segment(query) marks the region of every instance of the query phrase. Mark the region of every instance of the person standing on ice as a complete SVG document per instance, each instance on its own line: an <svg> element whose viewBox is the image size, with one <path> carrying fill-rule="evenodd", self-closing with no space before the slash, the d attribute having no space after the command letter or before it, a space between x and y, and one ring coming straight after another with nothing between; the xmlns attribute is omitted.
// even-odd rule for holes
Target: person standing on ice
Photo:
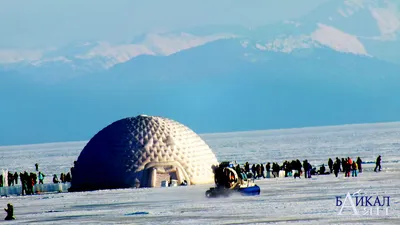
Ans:
<svg viewBox="0 0 400 225"><path fill-rule="evenodd" d="M362 159L361 161L360 157L358 157L356 162L358 167L358 172L361 173L362 173Z"/></svg>
<svg viewBox="0 0 400 225"><path fill-rule="evenodd" d="M333 160L330 158L329 157L328 164L330 171L331 174L333 170Z"/></svg>
<svg viewBox="0 0 400 225"><path fill-rule="evenodd" d="M254 163L251 168L252 174L253 172L253 177L256 177L256 167Z"/></svg>
<svg viewBox="0 0 400 225"><path fill-rule="evenodd" d="M381 171L381 155L379 155L376 160L376 166L374 170L376 173L379 166L379 171Z"/></svg>
<svg viewBox="0 0 400 225"><path fill-rule="evenodd" d="M43 184L43 182L45 175L43 173L39 172L38 178L39 180L39 184Z"/></svg>
<svg viewBox="0 0 400 225"><path fill-rule="evenodd" d="M18 174L19 173L15 172L13 178L14 176L14 180L15 184L18 184Z"/></svg>
<svg viewBox="0 0 400 225"><path fill-rule="evenodd" d="M23 172L25 173L20 173L20 179L22 187L22 192L21 194L23 195L31 193L28 191L30 191L29 187L29 183L31 183L30 177L26 171Z"/></svg>
<svg viewBox="0 0 400 225"><path fill-rule="evenodd" d="M350 167L348 163L348 161L344 161L343 163L342 161L342 165L345 175L345 177L349 177L350 171Z"/></svg>
<svg viewBox="0 0 400 225"><path fill-rule="evenodd" d="M257 180L260 176L260 166L258 163L255 167L255 171L256 175L255 173L255 178L257 178Z"/></svg>
<svg viewBox="0 0 400 225"><path fill-rule="evenodd" d="M54 174L53 177L53 182L54 184L59 183L60 183L60 182L56 174Z"/></svg>
<svg viewBox="0 0 400 225"><path fill-rule="evenodd" d="M269 161L266 165L266 171L267 173L270 172L271 166Z"/></svg>
<svg viewBox="0 0 400 225"><path fill-rule="evenodd" d="M70 172L68 172L65 177L66 181L67 182L71 182L72 180L72 178Z"/></svg>
<svg viewBox="0 0 400 225"><path fill-rule="evenodd" d="M27 180L27 194L32 195L33 193L33 187L35 183L35 181L34 181L32 173L31 172L28 176L28 174L24 175Z"/></svg>
<svg viewBox="0 0 400 225"><path fill-rule="evenodd" d="M272 173L274 177L274 178L279 177L279 170L280 170L279 166L275 161L272 166Z"/></svg>
<svg viewBox="0 0 400 225"><path fill-rule="evenodd" d="M250 171L250 167L248 162L246 162L244 166L246 174L247 173L251 172Z"/></svg>
<svg viewBox="0 0 400 225"><path fill-rule="evenodd" d="M355 162L353 162L352 167L352 177L357 177L358 168L358 164Z"/></svg>
<svg viewBox="0 0 400 225"><path fill-rule="evenodd" d="M339 177L338 176L340 169L340 163L339 165L340 161L336 161L333 165L333 169L335 176L335 177Z"/></svg>
<svg viewBox="0 0 400 225"><path fill-rule="evenodd" d="M341 169L341 162L339 158L337 156L336 158L336 163L338 164L339 168L339 173Z"/></svg>
<svg viewBox="0 0 400 225"><path fill-rule="evenodd" d="M38 166L39 166L37 162L35 165L36 172L37 170L38 172Z"/></svg>
<svg viewBox="0 0 400 225"><path fill-rule="evenodd" d="M353 163L353 160L349 157L348 156L347 160L350 165L354 164Z"/></svg>
<svg viewBox="0 0 400 225"><path fill-rule="evenodd" d="M299 175L302 175L302 165L299 159L296 159L296 168L298 171Z"/></svg>
<svg viewBox="0 0 400 225"><path fill-rule="evenodd" d="M14 180L13 175L9 170L7 178L8 179L7 183L8 181L8 186L14 186Z"/></svg>
<svg viewBox="0 0 400 225"><path fill-rule="evenodd" d="M305 173L305 178L310 178L310 169L311 171L310 164L308 162L307 158L306 160L303 161L303 166Z"/></svg>

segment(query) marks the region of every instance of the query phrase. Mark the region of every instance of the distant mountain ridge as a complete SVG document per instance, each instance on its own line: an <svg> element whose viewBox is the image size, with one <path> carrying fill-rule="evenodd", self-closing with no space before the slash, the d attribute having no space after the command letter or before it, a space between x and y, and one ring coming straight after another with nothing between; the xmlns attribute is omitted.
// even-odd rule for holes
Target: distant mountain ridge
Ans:
<svg viewBox="0 0 400 225"><path fill-rule="evenodd" d="M400 102L399 98L400 66L369 57L337 52L328 48L298 49L291 54L243 48L241 40L229 39L216 41L209 44L176 53L170 56L141 56L119 65L104 73L93 76L79 76L65 82L48 85L41 83L32 84L26 79L24 83L9 82L6 89L0 88L1 96L7 96L0 120L3 128L0 132L0 144L31 143L88 139L101 128L114 121L124 117L140 114L159 115L175 119L189 126L197 132L220 132L342 124L376 122L385 122L399 120ZM245 53L255 54L258 61L246 60ZM3 81L6 76L0 75L0 87Z"/></svg>
<svg viewBox="0 0 400 225"><path fill-rule="evenodd" d="M220 132L360 123L400 121L400 69L398 45L397 11L390 5L375 5L374 1L330 1L305 17L256 28L245 28L235 25L194 28L187 31L173 31L161 34L143 34L129 42L112 44L105 42L76 42L64 48L50 50L42 53L45 57L12 64L1 64L0 69L0 94L3 98L0 137L0 145L77 140L86 140L106 125L121 118L143 114L169 117L183 123L198 132ZM369 21L369 26L359 27L361 18ZM384 23L380 18L391 18L389 25Z"/></svg>
<svg viewBox="0 0 400 225"><path fill-rule="evenodd" d="M66 73L80 73L97 72L109 69L114 66L125 62L140 55L157 55L164 56L222 39L239 37L240 38L246 37L256 43L260 49L271 51L281 51L289 53L296 48L305 48L327 46L337 51L348 52L355 54L369 55L387 61L400 64L400 53L396 49L400 48L399 34L400 30L400 4L393 1L351 0L344 0L340 1L331 1L322 5L304 17L293 20L285 20L280 23L253 28L246 28L235 25L223 25L205 26L196 28L159 33L149 33L134 37L131 42L119 43L109 43L105 41L90 41L74 42L67 46L57 49L29 51L22 52L20 57L15 57L11 60L5 57L18 53L9 51L0 51L0 64L10 64L8 62L19 62L25 65L20 71L29 73L32 66L36 68L44 68L61 67L65 64Z"/></svg>

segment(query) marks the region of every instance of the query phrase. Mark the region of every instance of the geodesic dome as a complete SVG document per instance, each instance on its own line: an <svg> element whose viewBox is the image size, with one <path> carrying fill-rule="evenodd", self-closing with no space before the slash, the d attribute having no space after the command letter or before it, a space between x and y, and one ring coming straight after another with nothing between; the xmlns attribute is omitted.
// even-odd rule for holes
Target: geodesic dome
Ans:
<svg viewBox="0 0 400 225"><path fill-rule="evenodd" d="M187 127L175 121L166 118L141 115L139 116L122 119L111 124L99 132L89 141L80 154L73 169L71 187L71 191L123 188L133 187L139 181L141 187L159 187L162 180L176 179L179 184L185 180L190 184L197 184L210 183L214 181L211 166L219 163L208 145L197 134Z"/></svg>

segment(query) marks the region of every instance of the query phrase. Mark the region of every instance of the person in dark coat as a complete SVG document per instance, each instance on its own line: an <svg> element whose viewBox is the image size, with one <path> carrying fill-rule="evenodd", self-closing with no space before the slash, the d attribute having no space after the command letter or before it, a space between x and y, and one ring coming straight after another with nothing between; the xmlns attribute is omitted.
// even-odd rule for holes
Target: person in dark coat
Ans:
<svg viewBox="0 0 400 225"><path fill-rule="evenodd" d="M13 186L14 185L14 181L13 174L10 172L9 171L7 175L8 177L8 182L7 180L8 186Z"/></svg>
<svg viewBox="0 0 400 225"><path fill-rule="evenodd" d="M310 178L311 176L310 172L311 168L309 166L308 160L304 160L303 162L303 166L305 173L304 172L305 178Z"/></svg>
<svg viewBox="0 0 400 225"><path fill-rule="evenodd" d="M376 160L376 166L374 170L376 173L379 166L379 171L381 171L381 155L379 155Z"/></svg>
<svg viewBox="0 0 400 225"><path fill-rule="evenodd" d="M13 209L13 205L9 203L8 202L7 206L8 207L3 209L6 211L7 215L5 218L5 220L15 220L15 218L13 214L14 213Z"/></svg>
<svg viewBox="0 0 400 225"><path fill-rule="evenodd" d="M248 162L246 162L244 166L246 174L247 173L251 172L250 171L250 167Z"/></svg>
<svg viewBox="0 0 400 225"><path fill-rule="evenodd" d="M66 181L67 182L71 182L72 181L72 177L70 172L68 172L65 177Z"/></svg>
<svg viewBox="0 0 400 225"><path fill-rule="evenodd" d="M14 174L14 180L15 184L18 184L18 174L16 171Z"/></svg>
<svg viewBox="0 0 400 225"><path fill-rule="evenodd" d="M333 170L336 177L338 177L338 174L340 170L340 163L339 165L340 161L336 161L333 166Z"/></svg>
<svg viewBox="0 0 400 225"><path fill-rule="evenodd" d="M251 170L253 174L253 175L256 179L256 167L254 163L251 168Z"/></svg>
<svg viewBox="0 0 400 225"><path fill-rule="evenodd" d="M326 174L325 173L325 169L326 171L324 163L320 168L319 170L319 174L322 175Z"/></svg>
<svg viewBox="0 0 400 225"><path fill-rule="evenodd" d="M53 183L56 183L54 184L59 183L60 183L60 182L56 174L54 174L53 177Z"/></svg>
<svg viewBox="0 0 400 225"><path fill-rule="evenodd" d="M330 157L328 160L328 164L330 171L331 174L333 170L333 161Z"/></svg>
<svg viewBox="0 0 400 225"><path fill-rule="evenodd" d="M362 173L362 161L359 156L356 161L356 162L358 166L358 172L361 173Z"/></svg>
<svg viewBox="0 0 400 225"><path fill-rule="evenodd" d="M341 169L341 162L339 158L337 156L336 158L336 162L339 168L339 173Z"/></svg>
<svg viewBox="0 0 400 225"><path fill-rule="evenodd" d="M302 165L299 159L296 160L296 166L297 164L296 168L298 171L299 175L303 174L302 173Z"/></svg>
<svg viewBox="0 0 400 225"><path fill-rule="evenodd" d="M275 162L274 164L273 162L272 169L273 172L274 178L279 177L279 173L280 169L278 164Z"/></svg>
<svg viewBox="0 0 400 225"><path fill-rule="evenodd" d="M21 194L23 197L26 193L27 195L27 184L26 180L25 175L24 173L20 173L19 175L21 184Z"/></svg>
<svg viewBox="0 0 400 225"><path fill-rule="evenodd" d="M258 179L260 176L261 178L261 169L259 164L257 164L255 168L256 176L254 176Z"/></svg>
<svg viewBox="0 0 400 225"><path fill-rule="evenodd" d="M269 161L266 165L266 171L269 172L270 172L271 166Z"/></svg>
<svg viewBox="0 0 400 225"><path fill-rule="evenodd" d="M292 164L290 162L286 162L285 169L285 177L291 176L290 177L294 174L292 174L293 167L292 169Z"/></svg>
<svg viewBox="0 0 400 225"><path fill-rule="evenodd" d="M23 193L25 190L25 194L30 194L30 190L29 185L31 184L31 180L29 174L25 171L24 170L23 176L20 175L21 178L22 176L22 187Z"/></svg>
<svg viewBox="0 0 400 225"><path fill-rule="evenodd" d="M31 173L28 175L29 174L23 175L26 177L27 181L27 194L32 195L33 193L33 187L35 183L33 173Z"/></svg>
<svg viewBox="0 0 400 225"><path fill-rule="evenodd" d="M65 183L65 175L66 174L62 173L60 175L60 182Z"/></svg>

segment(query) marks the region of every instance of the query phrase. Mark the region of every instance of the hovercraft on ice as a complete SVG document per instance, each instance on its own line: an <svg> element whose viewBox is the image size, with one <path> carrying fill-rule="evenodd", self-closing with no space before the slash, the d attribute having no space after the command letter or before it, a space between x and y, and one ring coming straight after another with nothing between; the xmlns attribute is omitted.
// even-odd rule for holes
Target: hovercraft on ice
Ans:
<svg viewBox="0 0 400 225"><path fill-rule="evenodd" d="M234 193L239 193L246 196L260 195L260 187L253 182L249 179L247 177L246 173L240 171L240 167L235 169L232 163L228 162L223 162L218 166L213 166L216 187L212 187L205 192L206 197L210 198L215 197L227 197Z"/></svg>

